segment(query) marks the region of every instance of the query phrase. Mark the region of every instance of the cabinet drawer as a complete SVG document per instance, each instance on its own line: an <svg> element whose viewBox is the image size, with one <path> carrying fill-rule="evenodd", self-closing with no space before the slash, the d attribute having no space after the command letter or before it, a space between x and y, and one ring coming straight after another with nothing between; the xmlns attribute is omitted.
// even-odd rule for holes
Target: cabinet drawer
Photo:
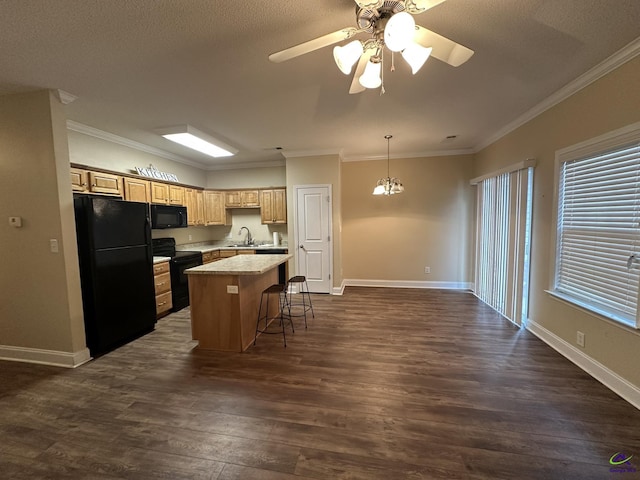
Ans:
<svg viewBox="0 0 640 480"><path fill-rule="evenodd" d="M162 263L157 263L153 265L153 269L154 275L157 275L169 272L170 268L169 266L169 262L160 262Z"/></svg>
<svg viewBox="0 0 640 480"><path fill-rule="evenodd" d="M155 292L156 296L171 290L170 273L165 273L154 276Z"/></svg>
<svg viewBox="0 0 640 480"><path fill-rule="evenodd" d="M223 258L235 256L237 253L237 251L235 250L221 250L219 251L220 255L220 258Z"/></svg>
<svg viewBox="0 0 640 480"><path fill-rule="evenodd" d="M237 251L237 255L251 255L255 254L255 250L243 249L241 249Z"/></svg>
<svg viewBox="0 0 640 480"><path fill-rule="evenodd" d="M203 252L203 264L209 263L218 260L220 256L220 252L216 250L216 251Z"/></svg>
<svg viewBox="0 0 640 480"><path fill-rule="evenodd" d="M172 304L171 291L156 296L156 315L166 312L172 308Z"/></svg>

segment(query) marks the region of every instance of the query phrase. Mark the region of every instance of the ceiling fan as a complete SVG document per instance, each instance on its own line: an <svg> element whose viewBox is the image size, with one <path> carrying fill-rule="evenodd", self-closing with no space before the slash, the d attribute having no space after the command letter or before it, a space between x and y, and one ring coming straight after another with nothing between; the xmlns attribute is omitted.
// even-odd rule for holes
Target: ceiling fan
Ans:
<svg viewBox="0 0 640 480"><path fill-rule="evenodd" d="M446 0L356 0L356 27L346 27L340 30L269 55L269 60L276 63L282 62L333 44L350 39L360 33L368 33L370 38L363 40L355 40L343 46L334 46L334 58L338 67L344 74L349 75L357 61L357 66L349 92L350 94L359 93L368 88L379 88L382 84L381 73L384 49L399 52L411 67L414 75L430 56L456 67L464 63L474 54L472 50L432 31L415 24L413 17L445 1Z"/></svg>

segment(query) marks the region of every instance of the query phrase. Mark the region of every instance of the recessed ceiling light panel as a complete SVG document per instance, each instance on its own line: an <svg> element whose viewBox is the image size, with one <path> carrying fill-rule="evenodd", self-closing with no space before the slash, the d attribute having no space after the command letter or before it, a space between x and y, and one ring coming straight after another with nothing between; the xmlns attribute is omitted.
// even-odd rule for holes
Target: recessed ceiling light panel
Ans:
<svg viewBox="0 0 640 480"><path fill-rule="evenodd" d="M234 148L219 140L211 136L200 131L189 125L185 124L181 125L155 130L161 135L169 140L205 154L214 157L226 157L235 155L239 150Z"/></svg>

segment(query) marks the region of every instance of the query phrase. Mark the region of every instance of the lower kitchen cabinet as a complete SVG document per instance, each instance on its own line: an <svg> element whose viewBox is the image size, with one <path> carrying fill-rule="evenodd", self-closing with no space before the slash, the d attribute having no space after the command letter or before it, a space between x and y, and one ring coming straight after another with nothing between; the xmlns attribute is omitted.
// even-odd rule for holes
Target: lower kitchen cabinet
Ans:
<svg viewBox="0 0 640 480"><path fill-rule="evenodd" d="M220 259L220 251L217 250L213 251L203 252L202 256L203 260L203 264L211 263Z"/></svg>
<svg viewBox="0 0 640 480"><path fill-rule="evenodd" d="M156 302L156 315L159 317L171 311L172 305L170 270L169 262L166 261L153 264Z"/></svg>

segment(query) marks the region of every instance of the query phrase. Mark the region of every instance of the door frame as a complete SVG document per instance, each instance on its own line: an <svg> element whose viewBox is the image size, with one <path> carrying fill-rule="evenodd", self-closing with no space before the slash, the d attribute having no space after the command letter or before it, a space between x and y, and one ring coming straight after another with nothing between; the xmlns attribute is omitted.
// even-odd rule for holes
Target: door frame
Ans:
<svg viewBox="0 0 640 480"><path fill-rule="evenodd" d="M333 221L333 203L332 184L303 184L303 185L293 185L293 211L294 221L293 242L295 266L296 274L299 274L299 239L298 234L299 230L298 225L298 194L300 190L311 188L327 188L329 216L328 217L329 245L329 264L328 268L329 274L329 290L325 293L333 294L334 277L333 268L334 263L333 258L333 244L334 240Z"/></svg>

